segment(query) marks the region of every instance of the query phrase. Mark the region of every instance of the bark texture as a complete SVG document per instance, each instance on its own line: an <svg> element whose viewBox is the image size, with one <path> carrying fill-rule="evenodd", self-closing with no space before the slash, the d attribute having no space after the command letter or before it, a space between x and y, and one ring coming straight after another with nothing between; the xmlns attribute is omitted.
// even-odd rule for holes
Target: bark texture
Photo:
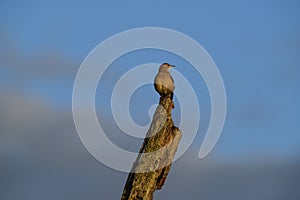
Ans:
<svg viewBox="0 0 300 200"><path fill-rule="evenodd" d="M173 101L169 98L165 97L161 97L155 112L148 132L139 152L140 153L132 167L131 173L129 173L122 195L121 200L139 200L137 199L149 200L153 199L153 193L157 190L161 189L165 181L169 171L181 137L181 133L179 129L175 127L172 119L171 112L174 107Z"/></svg>

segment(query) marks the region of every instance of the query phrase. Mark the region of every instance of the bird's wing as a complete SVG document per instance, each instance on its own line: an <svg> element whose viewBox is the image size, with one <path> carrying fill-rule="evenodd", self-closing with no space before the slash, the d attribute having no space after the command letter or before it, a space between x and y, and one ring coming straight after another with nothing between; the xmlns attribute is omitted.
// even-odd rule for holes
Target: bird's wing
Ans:
<svg viewBox="0 0 300 200"><path fill-rule="evenodd" d="M174 81L171 75L170 76L172 83L172 87L173 85L172 92L175 88Z"/></svg>
<svg viewBox="0 0 300 200"><path fill-rule="evenodd" d="M156 76L154 82L154 86L157 92L161 91L163 86L162 87L162 83L161 80L157 77L159 76Z"/></svg>
<svg viewBox="0 0 300 200"><path fill-rule="evenodd" d="M174 84L174 81L171 75L170 76L171 79L173 84Z"/></svg>
<svg viewBox="0 0 300 200"><path fill-rule="evenodd" d="M165 88L166 86L168 90L173 91L174 89L174 81L171 75L170 74L166 74L164 77L163 81L164 80L163 86L164 84Z"/></svg>

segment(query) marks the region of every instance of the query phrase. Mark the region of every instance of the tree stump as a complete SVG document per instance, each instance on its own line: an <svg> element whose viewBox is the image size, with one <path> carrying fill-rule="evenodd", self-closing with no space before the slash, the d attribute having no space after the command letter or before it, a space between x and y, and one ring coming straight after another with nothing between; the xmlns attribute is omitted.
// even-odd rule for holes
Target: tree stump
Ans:
<svg viewBox="0 0 300 200"><path fill-rule="evenodd" d="M160 190L164 184L169 171L181 137L181 133L179 128L175 127L172 119L171 112L174 107L173 101L167 97L161 97L155 112L149 129L139 152L140 153L132 167L132 169L128 176L122 195L121 200L139 200L137 199L149 200L153 199L153 194L156 190Z"/></svg>

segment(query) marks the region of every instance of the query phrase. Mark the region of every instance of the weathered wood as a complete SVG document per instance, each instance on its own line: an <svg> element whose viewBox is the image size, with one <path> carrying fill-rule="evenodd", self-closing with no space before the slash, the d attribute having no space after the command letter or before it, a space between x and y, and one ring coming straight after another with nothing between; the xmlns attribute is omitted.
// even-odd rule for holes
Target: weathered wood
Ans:
<svg viewBox="0 0 300 200"><path fill-rule="evenodd" d="M171 112L174 107L173 101L169 98L161 97L158 105L154 114L153 119L145 139L139 152L140 153L133 165L132 169L128 176L122 195L121 200L136 200L138 199L149 200L153 199L153 194L155 190L161 189L165 181L169 171L181 137L181 133L179 129L175 127L172 119Z"/></svg>

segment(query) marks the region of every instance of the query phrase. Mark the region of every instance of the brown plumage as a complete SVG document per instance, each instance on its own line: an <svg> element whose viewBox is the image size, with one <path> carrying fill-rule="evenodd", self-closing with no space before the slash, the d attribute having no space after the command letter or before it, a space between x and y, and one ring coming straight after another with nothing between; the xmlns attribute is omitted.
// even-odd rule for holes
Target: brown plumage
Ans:
<svg viewBox="0 0 300 200"><path fill-rule="evenodd" d="M176 66L172 65L171 65L167 63L163 63L160 67L158 73L155 78L154 83L155 90L163 97L168 97L171 99L173 99L173 92L175 88L174 83L174 81L169 71L170 69L171 68Z"/></svg>

